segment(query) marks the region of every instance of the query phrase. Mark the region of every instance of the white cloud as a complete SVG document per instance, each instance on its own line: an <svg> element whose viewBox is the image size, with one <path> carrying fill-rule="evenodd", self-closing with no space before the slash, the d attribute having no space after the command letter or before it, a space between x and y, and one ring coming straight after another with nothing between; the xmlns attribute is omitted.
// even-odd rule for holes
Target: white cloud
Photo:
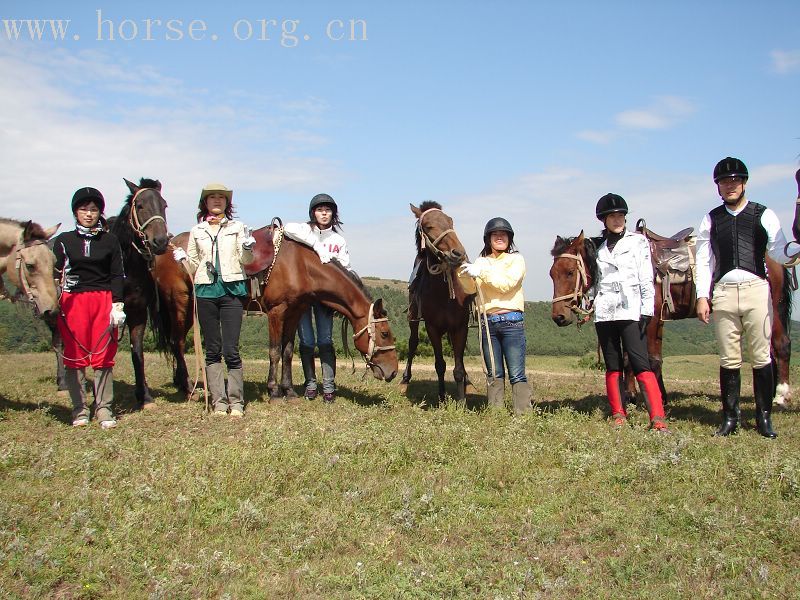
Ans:
<svg viewBox="0 0 800 600"><path fill-rule="evenodd" d="M772 70L780 74L784 74L799 70L800 70L800 50L792 50L788 51L780 50L773 50L770 54L772 61Z"/></svg>
<svg viewBox="0 0 800 600"><path fill-rule="evenodd" d="M617 138L618 134L614 131L590 130L582 130L575 134L577 138L597 144L608 144Z"/></svg>
<svg viewBox="0 0 800 600"><path fill-rule="evenodd" d="M696 111L695 107L686 99L674 96L657 97L649 107L626 110L616 115L615 120L620 127L628 129L664 129L674 126Z"/></svg>
<svg viewBox="0 0 800 600"><path fill-rule="evenodd" d="M188 229L194 219L198 191L207 180L232 181L238 191L280 193L303 191L342 179L338 163L301 153L328 143L309 123L322 121L326 104L315 97L281 105L278 98L267 99L234 90L225 95L203 93L149 65L115 64L109 56L99 52L76 52L19 44L0 44L0 77L6 84L0 98L0 165L0 186L6 197L2 217L34 220L47 224L61 220L70 224L69 200L75 188L90 184L102 190L107 197L107 215L115 214L128 192L121 178L153 177L161 179L170 206L169 218L174 230Z"/></svg>

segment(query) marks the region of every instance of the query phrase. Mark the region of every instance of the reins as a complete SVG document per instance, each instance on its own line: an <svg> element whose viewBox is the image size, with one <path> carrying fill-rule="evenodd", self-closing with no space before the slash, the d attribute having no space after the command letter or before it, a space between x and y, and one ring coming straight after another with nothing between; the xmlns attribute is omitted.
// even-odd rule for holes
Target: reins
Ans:
<svg viewBox="0 0 800 600"><path fill-rule="evenodd" d="M551 303L554 304L561 301L569 300L569 309L582 320L591 315L594 311L594 307L583 291L589 287L590 281L584 260L581 254L575 254L563 253L556 256L556 258L566 258L576 260L578 267L575 280L575 287L572 293L552 298ZM582 325L579 320L578 326Z"/></svg>
<svg viewBox="0 0 800 600"><path fill-rule="evenodd" d="M27 301L33 305L35 314L38 314L38 308L36 302L36 298L32 291L27 278L27 269L24 265L22 250L35 246L45 244L47 241L38 239L32 241L17 243L15 251L15 269L19 282L21 291L26 295Z"/></svg>
<svg viewBox="0 0 800 600"><path fill-rule="evenodd" d="M378 352L393 350L395 349L395 345L382 346L376 345L375 324L381 322L388 322L388 317L374 318L374 303L370 303L367 325L353 334L352 338L354 342L366 331L369 337L368 347L368 351L364 356L367 367L381 367L371 360Z"/></svg>
<svg viewBox="0 0 800 600"><path fill-rule="evenodd" d="M154 215L149 218L143 223L140 222L137 211L135 201L138 195L144 191L148 190L159 191L152 188L140 188L133 196L130 203L131 207L128 218L129 224L139 238L141 244L140 248L132 239L131 243L132 247L143 257L147 264L149 271L152 271L155 258L150 250L145 231L146 227L155 221L159 221L164 222L166 228L166 221L164 217L159 214Z"/></svg>
<svg viewBox="0 0 800 600"><path fill-rule="evenodd" d="M431 275L442 275L447 281L450 299L455 299L455 292L453 283L452 270L445 264L448 260L446 254L436 246L446 236L451 233L455 234L454 229L450 228L445 230L434 239L433 239L423 230L422 221L425 215L433 211L444 212L440 209L436 208L431 208L426 210L419 216L417 224L418 230L420 234L420 250L428 250L426 257L426 267ZM432 254L436 259L436 262L432 265L430 259Z"/></svg>

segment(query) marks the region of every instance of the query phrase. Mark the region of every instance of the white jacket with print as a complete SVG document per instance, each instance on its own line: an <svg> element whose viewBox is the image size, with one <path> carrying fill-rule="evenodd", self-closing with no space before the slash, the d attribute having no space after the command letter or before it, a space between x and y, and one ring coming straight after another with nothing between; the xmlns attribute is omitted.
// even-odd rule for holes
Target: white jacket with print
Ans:
<svg viewBox="0 0 800 600"><path fill-rule="evenodd" d="M284 228L285 235L290 238L305 244L311 247L319 254L321 245L323 247L346 268L350 269L350 257L345 238L331 227L321 231L316 225L312 226L307 223L287 223Z"/></svg>
<svg viewBox="0 0 800 600"><path fill-rule="evenodd" d="M642 315L653 316L655 305L655 294L650 249L646 238L640 234L626 231L623 237L615 244L613 251L609 251L605 241L598 250L598 280L593 289L594 294L595 322L626 320L638 321Z"/></svg>

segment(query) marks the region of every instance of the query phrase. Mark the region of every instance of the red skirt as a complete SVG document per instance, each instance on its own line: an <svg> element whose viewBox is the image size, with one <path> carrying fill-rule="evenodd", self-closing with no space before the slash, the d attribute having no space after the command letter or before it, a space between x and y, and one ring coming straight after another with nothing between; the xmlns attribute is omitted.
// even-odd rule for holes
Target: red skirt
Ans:
<svg viewBox="0 0 800 600"><path fill-rule="evenodd" d="M59 317L57 323L63 342L65 367L73 370L90 366L94 369L113 368L117 347L117 328L110 327L110 316L112 305L112 296L110 291L86 291L77 293L63 292L61 296Z"/></svg>

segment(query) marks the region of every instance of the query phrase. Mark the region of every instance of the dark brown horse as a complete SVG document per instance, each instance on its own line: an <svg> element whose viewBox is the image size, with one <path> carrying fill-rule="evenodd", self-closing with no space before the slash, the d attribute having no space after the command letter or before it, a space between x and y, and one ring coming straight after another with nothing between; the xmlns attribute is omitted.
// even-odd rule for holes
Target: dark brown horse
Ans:
<svg viewBox="0 0 800 600"><path fill-rule="evenodd" d="M139 185L125 180L130 192L119 214L110 228L119 240L125 268L124 300L127 326L130 332L131 354L136 382L135 397L141 407L152 405L153 399L146 382L143 351L143 341L148 319L157 334L161 329L161 304L153 273L156 258L167 250L169 240L166 219L166 203L161 194L161 184L156 180L142 178Z"/></svg>
<svg viewBox="0 0 800 600"><path fill-rule="evenodd" d="M269 226L254 231L253 235L257 241L253 251L255 260L245 268L248 274L268 283L262 286L258 300L243 299L243 304L250 310L257 304L267 314L269 325L269 353L270 365L267 386L272 398L298 397L292 386L291 364L295 333L300 318L313 301L318 301L346 317L354 329L353 343L363 356L367 366L376 378L391 382L397 373L398 365L394 339L381 299L372 301L358 276L334 261L323 265L317 254L310 248L283 236L280 228ZM188 233L173 238L173 244L186 248ZM281 364L281 380L277 382L277 372ZM184 312L189 311L189 306L184 306Z"/></svg>
<svg viewBox="0 0 800 600"><path fill-rule="evenodd" d="M565 238L558 236L551 252L554 259L550 272L554 285L552 319L559 326L566 326L574 322L575 315L587 315L588 301L586 294L595 282L597 274L596 254L597 248L596 243L581 232L577 237ZM788 273L779 264L768 258L767 263L773 310L772 350L774 367L776 371L777 395L789 394L789 377L790 341L788 335L788 325L791 314L791 290ZM647 327L648 351L651 367L658 379L662 395L666 394L662 374L662 349L664 320L694 318L694 282L689 280L681 283L673 283L670 288L674 306L674 311L667 310L660 285L655 285L655 315ZM628 394L634 393L632 379L629 378Z"/></svg>
<svg viewBox="0 0 800 600"><path fill-rule="evenodd" d="M464 365L464 354L467 342L469 317L473 295L466 294L458 280L456 269L467 260L467 254L453 227L453 221L436 202L426 201L418 208L411 204L411 211L417 218L415 237L417 251L412 278L409 289L409 306L408 315L410 330L407 361L401 384L402 392L406 393L419 340L419 321L423 320L434 352L440 402L445 399L445 386L444 379L446 364L443 355L442 338L447 335L452 348L455 362L453 373L456 386L456 399L463 400L466 395L466 386L470 383Z"/></svg>

